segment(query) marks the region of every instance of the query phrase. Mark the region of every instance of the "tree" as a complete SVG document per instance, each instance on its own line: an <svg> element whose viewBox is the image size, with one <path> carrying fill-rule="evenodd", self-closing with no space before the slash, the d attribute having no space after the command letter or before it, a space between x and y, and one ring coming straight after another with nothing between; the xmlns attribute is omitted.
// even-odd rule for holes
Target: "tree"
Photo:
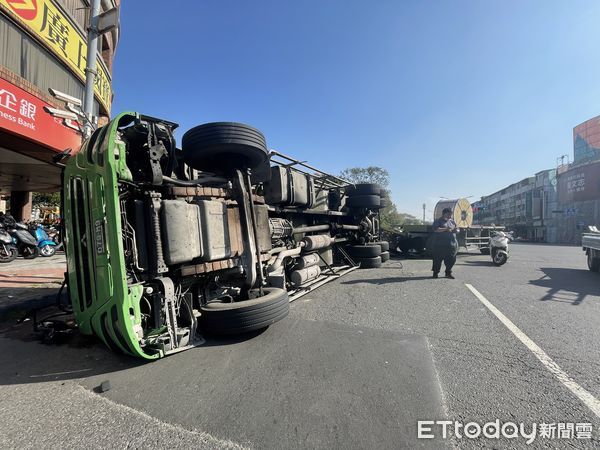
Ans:
<svg viewBox="0 0 600 450"><path fill-rule="evenodd" d="M60 192L47 193L43 193L35 192L32 195L32 203L42 206L47 206L51 207L60 206Z"/></svg>
<svg viewBox="0 0 600 450"><path fill-rule="evenodd" d="M374 166L363 168L356 167L354 168L347 168L340 173L340 177L352 183L375 183L381 185L384 189L388 189L389 183L389 175L388 171L382 168Z"/></svg>
<svg viewBox="0 0 600 450"><path fill-rule="evenodd" d="M352 183L375 183L381 185L387 194L388 200L388 205L380 211L380 225L383 231L393 231L397 228L405 224L420 224L423 222L416 217L406 213L398 212L396 205L391 200L391 192L389 188L389 172L381 167L371 166L364 168L356 167L352 168L348 168L342 171L339 176L344 179Z"/></svg>

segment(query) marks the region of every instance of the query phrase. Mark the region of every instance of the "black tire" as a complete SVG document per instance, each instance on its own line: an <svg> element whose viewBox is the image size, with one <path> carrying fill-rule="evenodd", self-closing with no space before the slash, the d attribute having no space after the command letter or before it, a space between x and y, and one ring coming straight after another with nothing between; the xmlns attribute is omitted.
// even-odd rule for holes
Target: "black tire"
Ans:
<svg viewBox="0 0 600 450"><path fill-rule="evenodd" d="M213 302L201 307L200 325L205 333L213 335L224 335L239 334L264 328L286 317L289 312L289 300L287 292L283 289L273 288L264 288L264 295L255 299L231 303L225 303Z"/></svg>
<svg viewBox="0 0 600 450"><path fill-rule="evenodd" d="M481 254L485 255L489 255L490 254L490 250L489 247L483 247L479 249Z"/></svg>
<svg viewBox="0 0 600 450"><path fill-rule="evenodd" d="M360 268L367 269L374 268L378 268L382 266L382 258L379 256L375 257L369 258L362 258L358 259L354 262L359 263L360 263Z"/></svg>
<svg viewBox="0 0 600 450"><path fill-rule="evenodd" d="M18 254L18 249L13 245L5 245L7 246L0 247L0 263L6 263L11 262L17 258ZM5 250L6 248L6 252L5 254Z"/></svg>
<svg viewBox="0 0 600 450"><path fill-rule="evenodd" d="M215 122L197 126L187 131L182 138L182 148L184 162L194 169L206 171L218 174L228 174L237 169L254 169L263 165L268 160L268 153L265 136L258 130L245 124L231 122Z"/></svg>
<svg viewBox="0 0 600 450"><path fill-rule="evenodd" d="M363 245L351 245L346 247L346 250L350 256L354 259L378 257L381 253L381 246L378 244L367 244Z"/></svg>
<svg viewBox="0 0 600 450"><path fill-rule="evenodd" d="M39 249L40 248L36 247L24 246L21 251L24 259L32 259L36 258L39 254Z"/></svg>
<svg viewBox="0 0 600 450"><path fill-rule="evenodd" d="M587 262L589 270L595 272L599 272L600 270L600 258L596 257L593 257L591 252L590 250L587 256Z"/></svg>
<svg viewBox="0 0 600 450"><path fill-rule="evenodd" d="M377 195L358 195L352 196L347 198L346 202L346 206L350 208L379 208L381 203L381 198Z"/></svg>
<svg viewBox="0 0 600 450"><path fill-rule="evenodd" d="M346 193L349 197L350 196L373 195L380 196L382 189L379 184L369 183L359 183L347 188Z"/></svg>
<svg viewBox="0 0 600 450"><path fill-rule="evenodd" d="M386 189L382 188L380 191L380 195L382 199L387 198L385 199L389 198L388 193Z"/></svg>
<svg viewBox="0 0 600 450"><path fill-rule="evenodd" d="M498 266L502 266L506 263L508 259L508 254L507 256L506 252L501 251L503 252L498 252L494 255L493 260L494 265Z"/></svg>
<svg viewBox="0 0 600 450"><path fill-rule="evenodd" d="M379 208L382 209L387 207L388 205L389 207L389 199L385 198L381 198L380 200L380 204Z"/></svg>
<svg viewBox="0 0 600 450"><path fill-rule="evenodd" d="M385 252L390 250L390 246L388 241L378 241L370 243L372 244L376 244L380 246L382 252Z"/></svg>
<svg viewBox="0 0 600 450"><path fill-rule="evenodd" d="M39 252L42 257L50 257L54 255L55 255L56 250L55 246L51 245L47 245L39 249Z"/></svg>
<svg viewBox="0 0 600 450"><path fill-rule="evenodd" d="M385 251L381 253L380 257L382 262L385 262L389 260L390 258L390 253L389 251Z"/></svg>

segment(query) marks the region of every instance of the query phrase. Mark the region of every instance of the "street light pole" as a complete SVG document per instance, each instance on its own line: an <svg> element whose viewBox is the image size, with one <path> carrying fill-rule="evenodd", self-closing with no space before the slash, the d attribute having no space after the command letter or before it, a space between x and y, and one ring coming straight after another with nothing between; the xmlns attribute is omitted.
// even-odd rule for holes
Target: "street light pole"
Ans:
<svg viewBox="0 0 600 450"><path fill-rule="evenodd" d="M100 17L100 0L91 0L91 5L88 32L87 52L86 69L85 67L86 77L83 113L87 119L84 128L84 138L88 138L91 133L94 120L93 115L94 93L94 88L95 78L97 74L97 63L98 29L98 25Z"/></svg>

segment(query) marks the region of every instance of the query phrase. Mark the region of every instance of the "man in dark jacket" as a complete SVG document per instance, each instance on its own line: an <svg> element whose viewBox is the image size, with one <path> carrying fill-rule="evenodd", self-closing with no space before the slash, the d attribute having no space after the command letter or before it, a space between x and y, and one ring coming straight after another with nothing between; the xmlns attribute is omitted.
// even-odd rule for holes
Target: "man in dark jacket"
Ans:
<svg viewBox="0 0 600 450"><path fill-rule="evenodd" d="M433 278L437 278L443 261L445 266L445 274L446 278L454 279L452 272L452 268L456 261L456 256L458 248L458 244L456 236L459 230L455 222L451 217L452 213L451 209L445 208L442 212L442 216L433 222L433 228L434 232L432 245L433 255Z"/></svg>

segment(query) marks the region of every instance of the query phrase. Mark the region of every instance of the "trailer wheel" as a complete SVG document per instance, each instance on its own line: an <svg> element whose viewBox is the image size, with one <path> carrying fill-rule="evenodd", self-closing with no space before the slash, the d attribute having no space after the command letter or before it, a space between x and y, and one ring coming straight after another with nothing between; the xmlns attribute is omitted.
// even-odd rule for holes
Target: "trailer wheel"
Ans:
<svg viewBox="0 0 600 450"><path fill-rule="evenodd" d="M347 198L346 202L346 206L353 208L379 208L381 203L381 198L377 195L358 195L352 196Z"/></svg>
<svg viewBox="0 0 600 450"><path fill-rule="evenodd" d="M593 256L591 251L588 251L587 260L588 267L590 271L596 272L600 272L600 258L596 257Z"/></svg>
<svg viewBox="0 0 600 450"><path fill-rule="evenodd" d="M378 257L381 253L381 246L378 244L372 243L374 244L356 245L351 245L345 248L350 256L356 259Z"/></svg>
<svg viewBox="0 0 600 450"><path fill-rule="evenodd" d="M229 303L213 302L201 307L200 325L205 333L215 335L225 335L238 334L265 328L287 316L289 312L289 301L287 291L277 288L264 288L264 295L255 299Z"/></svg>
<svg viewBox="0 0 600 450"><path fill-rule="evenodd" d="M385 251L381 253L380 257L383 263L389 260L390 259L390 255L389 251Z"/></svg>
<svg viewBox="0 0 600 450"><path fill-rule="evenodd" d="M360 268L368 269L371 268L377 268L381 267L382 263L382 258L379 256L375 257L367 258L361 258L356 260L355 262L360 263Z"/></svg>
<svg viewBox="0 0 600 450"><path fill-rule="evenodd" d="M349 187L348 188L345 193L349 196L372 195L380 196L382 189L379 184L371 183L359 183Z"/></svg>
<svg viewBox="0 0 600 450"><path fill-rule="evenodd" d="M182 148L184 162L194 169L206 171L218 174L227 174L236 169L255 169L267 162L268 154L265 137L259 130L244 124L232 122L215 122L197 126L187 131L182 137Z"/></svg>

